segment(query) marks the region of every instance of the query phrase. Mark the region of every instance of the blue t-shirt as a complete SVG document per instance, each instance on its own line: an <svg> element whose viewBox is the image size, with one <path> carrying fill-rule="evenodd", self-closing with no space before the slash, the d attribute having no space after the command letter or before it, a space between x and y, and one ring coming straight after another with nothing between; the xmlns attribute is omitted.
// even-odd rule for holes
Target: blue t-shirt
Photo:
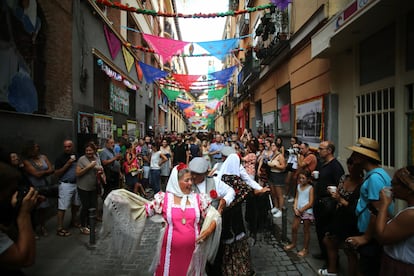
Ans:
<svg viewBox="0 0 414 276"><path fill-rule="evenodd" d="M367 206L370 201L378 201L380 191L385 187L391 187L391 179L384 169L380 168L375 168L367 173L365 177L364 181L360 189L360 197L357 204L356 209L356 214L358 218L358 227L360 232L365 232L368 227L370 219L370 212ZM392 202L389 207L388 212L392 213L394 207Z"/></svg>

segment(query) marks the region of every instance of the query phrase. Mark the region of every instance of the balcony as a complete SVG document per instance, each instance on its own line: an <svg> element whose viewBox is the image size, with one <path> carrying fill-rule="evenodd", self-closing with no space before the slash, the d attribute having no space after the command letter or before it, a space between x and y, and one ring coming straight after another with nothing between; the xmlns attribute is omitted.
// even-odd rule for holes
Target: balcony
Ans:
<svg viewBox="0 0 414 276"><path fill-rule="evenodd" d="M254 51L256 51L256 55L260 60L260 65L268 65L272 63L275 59L279 57L283 54L285 50L289 48L289 41L284 38L283 37L282 39L280 35L276 35L271 42L268 47L259 48Z"/></svg>
<svg viewBox="0 0 414 276"><path fill-rule="evenodd" d="M239 26L239 36L243 36L248 34L249 32L249 26L250 18L249 20L250 15L247 13L240 15Z"/></svg>
<svg viewBox="0 0 414 276"><path fill-rule="evenodd" d="M260 71L260 67L259 60L253 57L253 53L251 49L246 53L245 57L246 59L243 67L238 76L238 91L243 91L245 87L259 77Z"/></svg>

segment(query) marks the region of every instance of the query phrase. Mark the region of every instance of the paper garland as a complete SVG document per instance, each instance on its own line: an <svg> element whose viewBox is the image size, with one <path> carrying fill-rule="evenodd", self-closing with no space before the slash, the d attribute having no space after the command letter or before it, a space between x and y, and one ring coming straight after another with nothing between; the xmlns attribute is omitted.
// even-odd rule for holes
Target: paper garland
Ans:
<svg viewBox="0 0 414 276"><path fill-rule="evenodd" d="M274 7L274 4L270 3L265 5L261 5L256 7L253 7L242 10L233 11L233 10L225 12L204 14L204 13L187 14L177 13L169 13L152 10L143 9L132 7L128 5L121 4L120 2L104 0L94 0L98 4L102 4L109 7L125 11L134 12L140 14L155 16L167 17L178 18L211 18L232 16L236 16L241 14L250 13L267 9Z"/></svg>
<svg viewBox="0 0 414 276"><path fill-rule="evenodd" d="M133 64L134 64L134 58L125 47L122 47L122 51L126 67L128 72L130 72L131 69Z"/></svg>
<svg viewBox="0 0 414 276"><path fill-rule="evenodd" d="M105 36L108 46L112 59L115 59L117 55L121 48L121 43L119 39L117 38L115 34L113 34L111 30L105 25L103 27Z"/></svg>
<svg viewBox="0 0 414 276"><path fill-rule="evenodd" d="M147 34L142 34L143 37L152 48L162 57L164 63L170 60L172 56L182 51L187 44L189 44L189 42L187 42L160 37Z"/></svg>

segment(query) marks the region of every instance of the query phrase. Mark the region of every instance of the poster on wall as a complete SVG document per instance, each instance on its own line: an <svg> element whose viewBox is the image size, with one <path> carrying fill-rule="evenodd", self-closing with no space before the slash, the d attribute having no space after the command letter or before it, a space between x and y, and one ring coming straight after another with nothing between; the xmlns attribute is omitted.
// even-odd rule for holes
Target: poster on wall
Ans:
<svg viewBox="0 0 414 276"><path fill-rule="evenodd" d="M295 104L295 134L299 139L300 141L309 143L312 147L318 147L318 145L323 139L323 97L318 97L302 102Z"/></svg>
<svg viewBox="0 0 414 276"><path fill-rule="evenodd" d="M94 120L94 115L89 113L79 112L78 113L78 133L85 134L93 134L94 132L94 126L93 124Z"/></svg>
<svg viewBox="0 0 414 276"><path fill-rule="evenodd" d="M117 86L116 86L112 83L110 83L110 110L128 115L129 113L129 93L121 88Z"/></svg>
<svg viewBox="0 0 414 276"><path fill-rule="evenodd" d="M263 129L264 133L273 134L274 134L275 113L273 110L272 112L264 113L263 116Z"/></svg>
<svg viewBox="0 0 414 276"><path fill-rule="evenodd" d="M105 141L105 140L109 138L113 138L112 126L113 118L110 116L95 113L94 116L94 122L95 122L94 126L94 130L97 135L99 147L101 148L104 147Z"/></svg>
<svg viewBox="0 0 414 276"><path fill-rule="evenodd" d="M127 120L127 132L129 140L131 141L135 140L138 136L137 135L137 121Z"/></svg>

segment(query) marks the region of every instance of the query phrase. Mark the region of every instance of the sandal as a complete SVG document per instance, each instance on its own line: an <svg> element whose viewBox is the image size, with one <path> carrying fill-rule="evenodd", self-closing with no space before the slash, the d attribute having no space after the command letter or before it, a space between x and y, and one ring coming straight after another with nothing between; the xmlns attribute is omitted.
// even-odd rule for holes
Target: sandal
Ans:
<svg viewBox="0 0 414 276"><path fill-rule="evenodd" d="M40 235L44 237L47 237L49 235L48 232L44 226L40 227Z"/></svg>
<svg viewBox="0 0 414 276"><path fill-rule="evenodd" d="M294 244L289 244L285 246L284 245L284 250L287 251L291 250L296 247Z"/></svg>
<svg viewBox="0 0 414 276"><path fill-rule="evenodd" d="M88 235L90 234L90 229L87 227L81 227L80 230L81 234Z"/></svg>
<svg viewBox="0 0 414 276"><path fill-rule="evenodd" d="M303 257L307 256L309 252L308 251L307 249L303 249L297 253L298 258L299 257Z"/></svg>
<svg viewBox="0 0 414 276"><path fill-rule="evenodd" d="M71 235L72 234L63 228L61 228L57 230L57 235L61 237L67 237Z"/></svg>

